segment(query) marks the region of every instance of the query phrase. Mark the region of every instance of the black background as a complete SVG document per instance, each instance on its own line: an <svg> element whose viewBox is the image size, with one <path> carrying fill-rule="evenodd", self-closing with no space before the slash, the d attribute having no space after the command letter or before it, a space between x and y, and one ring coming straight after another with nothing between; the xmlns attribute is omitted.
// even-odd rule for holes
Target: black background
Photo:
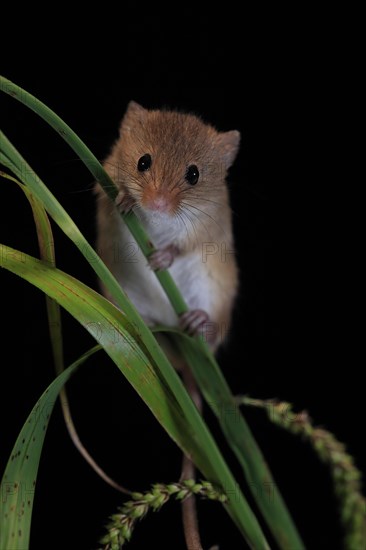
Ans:
<svg viewBox="0 0 366 550"><path fill-rule="evenodd" d="M90 43L80 47L72 57L63 53L48 59L30 47L0 72L38 97L62 116L101 160L107 154L129 99L133 99L148 108L166 106L196 112L221 130L240 129L242 136L241 152L229 175L241 284L230 341L218 359L234 393L290 401L298 411L306 408L316 423L332 431L349 449L361 469L365 469L365 450L360 432L363 418L359 372L357 323L350 306L357 300L350 249L346 182L338 171L341 140L345 152L346 110L339 90L335 90L327 76L325 51L312 52L275 34L248 39L236 33L236 41L211 41L204 35L197 41L197 27L187 24L185 40L191 43L188 56L168 55L179 38L156 31L154 41L146 38L146 22L131 23L129 39L117 46L104 45L92 69L83 64ZM108 358L100 355L89 361L68 386L75 420L83 442L110 475L133 490L146 490L152 482L179 479L181 455ZM101 482L74 449L68 437L57 404L47 435L37 485L31 548L95 548L106 519L125 498ZM18 432L39 395L54 378L43 294L9 273L1 271L1 312L2 322L1 463L4 467ZM307 445L267 423L263 413L248 411L247 416L309 549L341 548L341 533L328 470L316 460ZM72 152L42 120L9 97L0 96L2 129L58 198L91 243L95 237L95 210L91 176ZM35 255L38 247L29 206L15 186L2 180L0 192L1 242ZM138 527L129 548L184 548L179 506L172 503ZM220 506L210 503L199 503L204 548L219 542L221 550L243 548L243 541ZM57 265L97 289L95 274L59 230L55 228ZM94 343L68 314L63 314L66 361L68 365ZM223 441L212 417L206 409L206 417L219 442ZM223 447L238 479L242 482L240 471L227 449ZM234 60L231 54L239 44L243 53Z"/></svg>

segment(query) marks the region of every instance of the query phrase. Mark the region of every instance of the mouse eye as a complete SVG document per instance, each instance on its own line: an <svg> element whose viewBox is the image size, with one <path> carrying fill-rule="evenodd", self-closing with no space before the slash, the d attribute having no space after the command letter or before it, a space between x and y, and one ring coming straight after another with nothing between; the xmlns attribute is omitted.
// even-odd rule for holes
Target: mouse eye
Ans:
<svg viewBox="0 0 366 550"><path fill-rule="evenodd" d="M143 172L147 170L151 167L152 162L151 155L149 154L144 154L139 160L137 165L138 171Z"/></svg>
<svg viewBox="0 0 366 550"><path fill-rule="evenodd" d="M187 169L186 173L185 178L190 185L194 185L198 182L199 176L199 171L196 165L190 165Z"/></svg>

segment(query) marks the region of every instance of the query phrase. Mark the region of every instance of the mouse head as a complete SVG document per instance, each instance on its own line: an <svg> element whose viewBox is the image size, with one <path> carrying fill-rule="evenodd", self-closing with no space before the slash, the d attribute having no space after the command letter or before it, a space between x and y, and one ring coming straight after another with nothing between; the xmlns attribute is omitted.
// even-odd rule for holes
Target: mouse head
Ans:
<svg viewBox="0 0 366 550"><path fill-rule="evenodd" d="M238 131L219 132L193 115L173 111L159 110L149 111L132 100L120 125L120 139L117 143L118 178L143 210L163 213L173 216L188 207L198 205L206 210L210 210L215 202L219 206L227 197L225 180L228 168L232 165L239 147L240 135Z"/></svg>

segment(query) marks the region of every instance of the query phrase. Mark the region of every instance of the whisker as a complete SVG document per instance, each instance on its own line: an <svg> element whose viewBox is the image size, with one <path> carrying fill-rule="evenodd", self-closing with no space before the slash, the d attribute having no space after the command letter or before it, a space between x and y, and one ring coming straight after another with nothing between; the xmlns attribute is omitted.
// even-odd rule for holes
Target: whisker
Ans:
<svg viewBox="0 0 366 550"><path fill-rule="evenodd" d="M190 234L189 233L188 227L184 217L185 213L180 207L176 214L179 219L182 223L183 224L187 234L187 238L189 238ZM193 225L193 230L195 229Z"/></svg>
<svg viewBox="0 0 366 550"><path fill-rule="evenodd" d="M210 236L210 232L207 226L202 218L203 217L199 215L188 208L186 208L194 218L196 220L202 225L209 238Z"/></svg>
<svg viewBox="0 0 366 550"><path fill-rule="evenodd" d="M196 210L202 214L203 214L212 220L217 226L225 235L226 237L226 232L224 228L218 223L216 219L203 210L202 210L199 208L198 207L186 202L187 201L182 201L183 204ZM202 223L202 217L198 215L197 216Z"/></svg>
<svg viewBox="0 0 366 550"><path fill-rule="evenodd" d="M193 220L191 218L186 210L181 209L181 213L184 219L185 217L190 223L192 227L196 240L196 244L199 245L199 241L196 227ZM187 229L189 228L186 225ZM189 234L188 235L189 237Z"/></svg>
<svg viewBox="0 0 366 550"><path fill-rule="evenodd" d="M220 203L220 202L205 198L201 196L196 196L191 198L197 198L197 199L201 201L208 202L219 206L222 207L222 203Z"/></svg>
<svg viewBox="0 0 366 550"><path fill-rule="evenodd" d="M176 194L178 195L185 194L185 193L189 194L189 198L199 201L207 202L218 206L221 208L222 206L222 202L216 201L211 199L207 199L204 195L203 191L199 192L199 190L194 190L187 188L189 189L182 189ZM211 187L210 187L211 192L215 188ZM231 210L230 206L229 207Z"/></svg>
<svg viewBox="0 0 366 550"><path fill-rule="evenodd" d="M216 205L222 208L223 204L217 201L215 201L199 196L198 199L200 201L208 202ZM237 215L237 211L236 213L230 205L231 204L227 204L227 206L231 212L233 214Z"/></svg>

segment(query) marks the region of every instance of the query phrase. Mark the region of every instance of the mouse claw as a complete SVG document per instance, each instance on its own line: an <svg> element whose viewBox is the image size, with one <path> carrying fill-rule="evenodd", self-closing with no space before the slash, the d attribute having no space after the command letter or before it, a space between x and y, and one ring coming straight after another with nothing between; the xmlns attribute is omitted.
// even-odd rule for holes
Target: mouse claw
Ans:
<svg viewBox="0 0 366 550"><path fill-rule="evenodd" d="M201 335L208 344L212 344L215 342L217 334L216 335L216 330L212 330L215 326L215 324L211 322L208 314L205 311L197 309L199 310L192 310L185 313L180 316L179 323L181 328L190 335Z"/></svg>
<svg viewBox="0 0 366 550"><path fill-rule="evenodd" d="M121 213L127 213L131 211L136 202L133 198L124 191L119 191L119 192L114 202L116 206Z"/></svg>
<svg viewBox="0 0 366 550"><path fill-rule="evenodd" d="M148 261L151 268L155 271L168 269L172 264L178 252L177 246L173 245L169 245L168 247L158 250L154 252L149 256Z"/></svg>

